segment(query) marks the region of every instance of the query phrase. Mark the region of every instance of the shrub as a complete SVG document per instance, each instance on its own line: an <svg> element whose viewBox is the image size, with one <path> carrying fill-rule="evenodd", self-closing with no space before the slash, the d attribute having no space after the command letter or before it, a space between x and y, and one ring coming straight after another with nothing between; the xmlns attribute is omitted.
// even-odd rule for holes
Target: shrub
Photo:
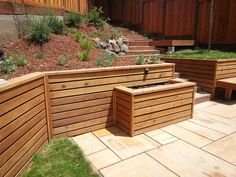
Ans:
<svg viewBox="0 0 236 177"><path fill-rule="evenodd" d="M118 39L121 35L120 31L114 28L112 28L111 31L111 38L114 39Z"/></svg>
<svg viewBox="0 0 236 177"><path fill-rule="evenodd" d="M37 58L40 59L44 59L45 57L45 53L42 51L38 51L36 55Z"/></svg>
<svg viewBox="0 0 236 177"><path fill-rule="evenodd" d="M89 50L85 50L87 51L83 51L82 54L78 53L77 56L77 58L81 60L82 61L87 61L89 57Z"/></svg>
<svg viewBox="0 0 236 177"><path fill-rule="evenodd" d="M157 57L159 56L153 55L148 57L150 58L149 59L151 63L156 64L160 63L160 58Z"/></svg>
<svg viewBox="0 0 236 177"><path fill-rule="evenodd" d="M1 73L6 74L10 74L14 72L15 72L16 68L16 66L13 61L12 61L10 57L6 59L0 64L0 69Z"/></svg>
<svg viewBox="0 0 236 177"><path fill-rule="evenodd" d="M137 66L138 65L143 65L145 63L145 59L143 55L138 55L140 56L137 56L135 60Z"/></svg>
<svg viewBox="0 0 236 177"><path fill-rule="evenodd" d="M58 58L58 65L63 66L67 65L68 63L68 61L66 57L62 55L61 54Z"/></svg>
<svg viewBox="0 0 236 177"><path fill-rule="evenodd" d="M75 35L75 41L77 42L81 42L81 40L88 40L89 37L87 35L83 34L78 31L77 32Z"/></svg>
<svg viewBox="0 0 236 177"><path fill-rule="evenodd" d="M34 19L34 20L30 22L30 24L27 37L31 42L42 45L50 40L51 33L51 29L50 28L45 20L46 19L39 18L41 19Z"/></svg>
<svg viewBox="0 0 236 177"><path fill-rule="evenodd" d="M65 20L66 18L66 22L69 26L73 27L77 27L75 26L80 23L81 21L82 23L82 19L80 15L75 13L70 12L70 13L67 14Z"/></svg>
<svg viewBox="0 0 236 177"><path fill-rule="evenodd" d="M112 37L106 33L105 32L103 27L100 27L97 31L92 34L92 37L95 37L93 38L97 37L101 39L103 41L107 41Z"/></svg>
<svg viewBox="0 0 236 177"><path fill-rule="evenodd" d="M90 51L91 47L92 49L92 44L89 40L85 38L85 39L82 40L80 44L82 49L85 51Z"/></svg>
<svg viewBox="0 0 236 177"><path fill-rule="evenodd" d="M98 66L104 67L111 66L112 66L113 62L114 62L115 54L114 53L110 53L105 56L101 56L96 59L96 63L94 63Z"/></svg>
<svg viewBox="0 0 236 177"><path fill-rule="evenodd" d="M48 17L48 25L51 29L52 32L56 34L63 34L65 26L64 22L65 21L61 20L55 16L53 15L52 15Z"/></svg>
<svg viewBox="0 0 236 177"><path fill-rule="evenodd" d="M103 14L102 7L98 8L97 7L93 7L89 13L85 16L87 22L90 23L101 26L104 26L106 22L104 19L102 19L101 15Z"/></svg>
<svg viewBox="0 0 236 177"><path fill-rule="evenodd" d="M19 67L23 67L27 65L27 60L25 56L23 54L19 53L14 53L10 55L9 59L12 60L12 61L15 65Z"/></svg>

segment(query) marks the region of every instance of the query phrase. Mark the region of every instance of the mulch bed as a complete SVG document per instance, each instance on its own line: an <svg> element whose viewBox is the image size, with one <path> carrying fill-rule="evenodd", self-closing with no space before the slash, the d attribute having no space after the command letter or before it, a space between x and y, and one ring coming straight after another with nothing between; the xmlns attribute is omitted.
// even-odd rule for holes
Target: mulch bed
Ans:
<svg viewBox="0 0 236 177"><path fill-rule="evenodd" d="M28 61L28 65L24 67L18 67L16 72L10 75L4 75L0 73L0 78L8 79L35 72L50 71L66 70L70 70L86 68L94 68L99 67L95 65L96 57L107 54L103 51L94 47L90 53L89 60L84 62L76 58L77 53L83 53L79 43L74 40L73 36L67 35L52 35L50 41L41 47L37 45L31 43L24 39L11 44L7 46L3 49L6 56L7 55L14 52L19 52L25 55ZM116 58L112 66L120 66L133 65L136 63L132 60L127 58ZM97 29L93 26L84 26L79 29L86 34L90 34ZM58 65L58 56L65 56L69 61L69 63L63 66ZM37 54L42 50L45 55L45 59L38 59Z"/></svg>

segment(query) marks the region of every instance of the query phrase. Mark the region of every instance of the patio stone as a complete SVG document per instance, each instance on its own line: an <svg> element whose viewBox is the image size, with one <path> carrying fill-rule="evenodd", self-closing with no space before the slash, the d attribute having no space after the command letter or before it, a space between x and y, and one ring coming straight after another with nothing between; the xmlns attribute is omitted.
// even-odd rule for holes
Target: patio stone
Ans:
<svg viewBox="0 0 236 177"><path fill-rule="evenodd" d="M197 124L201 125L219 132L227 135L233 133L236 129L235 125L231 123L224 123L217 120L223 120L223 118L219 116L209 113L201 111L195 111L194 116L194 118L189 120L190 121Z"/></svg>
<svg viewBox="0 0 236 177"><path fill-rule="evenodd" d="M158 142L163 145L170 143L179 139L175 137L170 134L159 129L146 133L146 135L150 137Z"/></svg>
<svg viewBox="0 0 236 177"><path fill-rule="evenodd" d="M105 150L100 151L96 153L92 154L88 156L87 157L92 164L93 164L95 168L99 170L100 169L111 165L120 161L122 160L110 150L109 149L105 149Z"/></svg>
<svg viewBox="0 0 236 177"><path fill-rule="evenodd" d="M107 148L102 142L91 133L85 133L87 134L80 135L72 138L75 142L75 143L79 145L79 146L83 151L85 154L86 155L87 155L103 150Z"/></svg>
<svg viewBox="0 0 236 177"><path fill-rule="evenodd" d="M179 140L148 152L148 154L154 158L162 164L180 176L185 177L199 177L214 176L235 177L236 173L236 167L210 154L191 145L180 140Z"/></svg>
<svg viewBox="0 0 236 177"><path fill-rule="evenodd" d="M185 122L181 122L177 124L179 126L195 133L199 135L214 141L221 138L225 136L223 133L220 133L216 131L210 129L199 125L191 122L189 121L183 121Z"/></svg>
<svg viewBox="0 0 236 177"><path fill-rule="evenodd" d="M130 137L122 132L120 133L122 134L112 134L108 136L104 136L100 138L103 143L105 144L122 159L126 159L136 155L155 148L160 146L160 144L143 134L134 137Z"/></svg>
<svg viewBox="0 0 236 177"><path fill-rule="evenodd" d="M176 177L176 175L166 168L156 161L146 154L142 154L140 155L139 155L121 162L111 166L103 169L99 172L105 177Z"/></svg>
<svg viewBox="0 0 236 177"><path fill-rule="evenodd" d="M182 128L175 125L171 125L163 128L161 129L183 140L189 143L198 147L201 147L206 145L212 142L212 141L208 139L198 135L192 132Z"/></svg>
<svg viewBox="0 0 236 177"><path fill-rule="evenodd" d="M236 165L236 133L233 134L228 136L205 147L203 149L219 157L220 158L224 159L224 160L229 162L235 165ZM236 177L236 174L235 175Z"/></svg>

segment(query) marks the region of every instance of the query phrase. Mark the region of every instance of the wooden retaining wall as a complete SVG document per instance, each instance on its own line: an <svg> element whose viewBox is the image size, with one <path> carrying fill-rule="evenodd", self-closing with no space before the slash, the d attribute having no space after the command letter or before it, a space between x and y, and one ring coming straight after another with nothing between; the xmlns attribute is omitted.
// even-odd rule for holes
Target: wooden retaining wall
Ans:
<svg viewBox="0 0 236 177"><path fill-rule="evenodd" d="M59 72L52 72L48 73L49 89L50 106L53 131L53 137L69 137L107 127L113 126L113 109L112 92L114 87L122 85L125 86L133 86L151 84L165 82L173 78L174 68L174 64L164 64L160 65L132 66L111 68L91 69L77 71ZM144 69L149 67L149 74L144 75Z"/></svg>
<svg viewBox="0 0 236 177"><path fill-rule="evenodd" d="M115 103L116 108L115 115L116 126L120 127L123 130L133 136L140 134L159 128L191 118L193 114L194 97L195 87L195 83L177 83L172 85L162 86L144 89L135 90L123 87L117 87L115 90L115 94L116 98Z"/></svg>
<svg viewBox="0 0 236 177"><path fill-rule="evenodd" d="M49 140L50 132L49 122L47 116L47 103L46 84L45 74L41 73L34 73L20 78L14 79L1 86L0 87L0 177L12 177L18 174L28 163L31 159L34 154Z"/></svg>
<svg viewBox="0 0 236 177"><path fill-rule="evenodd" d="M203 86L204 90L208 92L212 93L213 98L214 97L216 90L216 81L222 79L224 79L232 77L236 77L236 59L229 59L213 60L191 59L183 59L167 58L163 58L161 59L169 63L175 63L176 65L176 71L181 73L183 77L185 77L198 84L199 85Z"/></svg>

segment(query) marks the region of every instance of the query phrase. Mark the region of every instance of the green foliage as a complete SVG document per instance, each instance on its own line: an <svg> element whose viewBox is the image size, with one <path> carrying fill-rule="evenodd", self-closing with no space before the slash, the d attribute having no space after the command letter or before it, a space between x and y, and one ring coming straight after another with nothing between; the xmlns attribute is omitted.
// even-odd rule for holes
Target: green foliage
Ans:
<svg viewBox="0 0 236 177"><path fill-rule="evenodd" d="M65 25L63 20L61 20L54 15L50 15L47 20L48 20L48 25L51 29L52 32L56 34L63 34L65 26Z"/></svg>
<svg viewBox="0 0 236 177"><path fill-rule="evenodd" d="M117 39L121 36L121 32L118 30L114 28L112 28L111 31L111 39Z"/></svg>
<svg viewBox="0 0 236 177"><path fill-rule="evenodd" d="M98 8L99 7L93 7L89 13L88 12L86 16L85 16L87 23L91 23L99 26L104 26L106 24L106 20L105 20L101 17L103 13L102 7Z"/></svg>
<svg viewBox="0 0 236 177"><path fill-rule="evenodd" d="M12 59L12 61L15 65L19 67L23 67L27 65L27 60L25 56L23 54L19 53L12 53L9 58L11 61Z"/></svg>
<svg viewBox="0 0 236 177"><path fill-rule="evenodd" d="M72 27L68 28L70 27L65 27L64 32L64 34L69 35L75 35L76 34L78 30L75 28Z"/></svg>
<svg viewBox="0 0 236 177"><path fill-rule="evenodd" d="M85 51L90 51L90 49L91 49L93 45L92 44L89 40L85 38L85 39L82 40L80 44L82 49Z"/></svg>
<svg viewBox="0 0 236 177"><path fill-rule="evenodd" d="M158 56L154 55L150 56L149 55L149 60L150 60L152 64L156 64L160 63L160 58Z"/></svg>
<svg viewBox="0 0 236 177"><path fill-rule="evenodd" d="M66 18L66 24L67 22L68 26L72 27L76 27L77 25L78 24L82 22L82 16L78 14L70 12L70 13L67 14L65 20Z"/></svg>
<svg viewBox="0 0 236 177"><path fill-rule="evenodd" d="M89 37L87 35L80 33L82 32L77 31L75 35L75 40L76 42L80 42L84 40L88 40Z"/></svg>
<svg viewBox="0 0 236 177"><path fill-rule="evenodd" d="M138 56L137 56L135 60L137 66L138 65L143 65L145 63L145 59L144 55L140 55Z"/></svg>
<svg viewBox="0 0 236 177"><path fill-rule="evenodd" d="M78 59L82 61L87 61L89 57L89 54L90 50L85 50L87 51L83 51L82 54L78 53L77 56Z"/></svg>
<svg viewBox="0 0 236 177"><path fill-rule="evenodd" d="M0 70L2 74L10 74L14 72L15 72L15 71L17 67L14 63L10 57L6 59L0 64Z"/></svg>
<svg viewBox="0 0 236 177"><path fill-rule="evenodd" d="M65 56L61 55L60 55L57 60L58 60L58 65L63 66L67 65L69 62Z"/></svg>
<svg viewBox="0 0 236 177"><path fill-rule="evenodd" d="M51 29L48 25L47 20L46 20L43 18L37 18L39 19L35 19L31 20L27 34L27 39L34 43L42 45L50 40L51 33Z"/></svg>
<svg viewBox="0 0 236 177"><path fill-rule="evenodd" d="M122 25L124 28L132 29L130 30L134 29L134 24L131 22L129 22Z"/></svg>
<svg viewBox="0 0 236 177"><path fill-rule="evenodd" d="M206 50L189 50L187 51L180 51L173 54L169 54L165 56L169 57L180 58L184 58L201 59L221 59L236 58L236 52L226 52L217 50L213 50L209 52Z"/></svg>
<svg viewBox="0 0 236 177"><path fill-rule="evenodd" d="M114 53L110 53L105 56L101 56L96 59L96 63L94 63L98 66L104 67L111 66L112 66L113 62L114 62L115 54Z"/></svg>
<svg viewBox="0 0 236 177"><path fill-rule="evenodd" d="M100 27L99 29L92 34L92 37L96 38L97 37L103 41L106 42L110 39L111 39L111 36L109 35L105 32L103 27Z"/></svg>
<svg viewBox="0 0 236 177"><path fill-rule="evenodd" d="M42 152L37 154L33 157L32 164L31 168L24 174L23 173L23 177L99 177L99 175L98 175L93 172L89 162L85 160L83 153L78 146L68 139L54 139L56 140L52 140L49 144L47 144Z"/></svg>
<svg viewBox="0 0 236 177"><path fill-rule="evenodd" d="M44 59L46 55L43 51L39 50L41 51L39 51L36 53L36 57L39 59Z"/></svg>

